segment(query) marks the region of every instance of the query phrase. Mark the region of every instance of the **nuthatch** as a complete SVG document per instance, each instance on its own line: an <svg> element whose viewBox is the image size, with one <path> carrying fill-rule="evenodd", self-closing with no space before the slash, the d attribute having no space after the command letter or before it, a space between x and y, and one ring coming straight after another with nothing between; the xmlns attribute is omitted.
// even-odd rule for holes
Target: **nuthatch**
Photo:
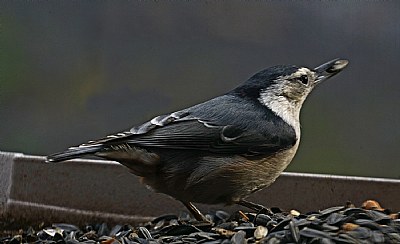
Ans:
<svg viewBox="0 0 400 244"><path fill-rule="evenodd" d="M247 196L273 183L294 157L300 142L300 124L299 115L303 102L316 85L340 72L348 65L348 60L336 59L312 69L290 65L280 65L265 69L255 74L239 86L223 95L185 109L165 115L160 115L145 123L126 131L70 148L66 151L48 156L46 161L53 162L68 160L86 155L93 155L118 162L129 168L132 173L142 177L142 182L155 190L169 195L182 202L197 219L204 221L204 217L191 202L211 204L239 204L258 210L260 205L245 201Z"/></svg>

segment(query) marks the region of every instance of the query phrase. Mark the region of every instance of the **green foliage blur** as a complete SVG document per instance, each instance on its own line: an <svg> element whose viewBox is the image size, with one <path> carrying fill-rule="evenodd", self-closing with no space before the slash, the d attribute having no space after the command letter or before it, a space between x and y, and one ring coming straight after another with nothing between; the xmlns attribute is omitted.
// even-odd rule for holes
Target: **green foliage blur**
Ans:
<svg viewBox="0 0 400 244"><path fill-rule="evenodd" d="M228 91L260 69L277 64L294 64L312 67L337 57L350 59L350 65L344 72L316 89L306 102L302 112L302 142L296 157L287 171L400 178L399 150L400 138L400 82L398 77L400 60L400 1L147 1L1 1L0 23L0 150L43 155L63 150L67 147L129 128L162 113L168 113L214 97Z"/></svg>

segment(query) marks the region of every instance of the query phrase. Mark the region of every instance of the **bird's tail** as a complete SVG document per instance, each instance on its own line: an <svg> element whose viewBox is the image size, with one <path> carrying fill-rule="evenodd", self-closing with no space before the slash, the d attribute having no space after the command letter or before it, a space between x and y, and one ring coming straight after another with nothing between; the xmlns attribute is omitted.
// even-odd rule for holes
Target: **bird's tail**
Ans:
<svg viewBox="0 0 400 244"><path fill-rule="evenodd" d="M98 144L96 145L86 146L82 146L72 147L68 149L65 151L53 154L46 157L46 162L58 162L73 159L82 157L82 156L94 154L97 152L101 151L103 147L103 146Z"/></svg>

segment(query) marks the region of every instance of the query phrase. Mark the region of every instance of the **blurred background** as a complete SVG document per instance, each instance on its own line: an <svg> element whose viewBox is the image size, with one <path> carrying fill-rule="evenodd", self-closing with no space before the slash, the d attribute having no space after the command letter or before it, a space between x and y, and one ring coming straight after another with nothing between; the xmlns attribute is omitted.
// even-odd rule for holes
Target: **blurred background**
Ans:
<svg viewBox="0 0 400 244"><path fill-rule="evenodd" d="M344 72L317 88L306 102L302 112L302 142L297 155L287 171L400 178L399 148L400 144L400 1L174 1L2 1L0 22L0 150L43 155L63 150L70 146L126 129L143 122L159 114L170 112L198 103L227 92L256 72L266 67L281 64L294 64L313 67L337 57L350 59L350 64Z"/></svg>

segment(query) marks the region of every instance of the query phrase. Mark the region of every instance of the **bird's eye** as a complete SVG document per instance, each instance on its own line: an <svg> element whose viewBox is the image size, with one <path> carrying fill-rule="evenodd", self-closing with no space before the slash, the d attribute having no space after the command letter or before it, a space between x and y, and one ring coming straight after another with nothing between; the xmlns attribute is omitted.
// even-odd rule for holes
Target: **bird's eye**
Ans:
<svg viewBox="0 0 400 244"><path fill-rule="evenodd" d="M299 77L298 80L305 85L309 84L308 83L308 76L307 75L303 75Z"/></svg>

